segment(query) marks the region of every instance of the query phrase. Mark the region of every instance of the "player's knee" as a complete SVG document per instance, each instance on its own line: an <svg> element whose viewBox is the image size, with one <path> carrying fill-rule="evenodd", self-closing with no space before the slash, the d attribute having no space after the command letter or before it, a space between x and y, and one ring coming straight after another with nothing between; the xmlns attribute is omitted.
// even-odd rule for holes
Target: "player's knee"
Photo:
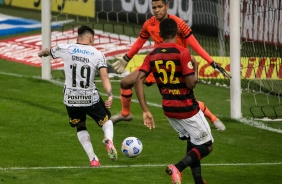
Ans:
<svg viewBox="0 0 282 184"><path fill-rule="evenodd" d="M120 86L122 89L129 89L133 88L134 84L134 78L128 77L127 79L123 78L121 81Z"/></svg>
<svg viewBox="0 0 282 184"><path fill-rule="evenodd" d="M209 141L203 144L203 145L207 146L207 147L209 151L209 153L213 151L213 145L212 141Z"/></svg>
<svg viewBox="0 0 282 184"><path fill-rule="evenodd" d="M213 145L212 145L208 147L210 154L213 150Z"/></svg>
<svg viewBox="0 0 282 184"><path fill-rule="evenodd" d="M121 79L120 84L120 86L123 90L124 88L124 87L126 84L126 77L122 78L124 79Z"/></svg>
<svg viewBox="0 0 282 184"><path fill-rule="evenodd" d="M135 79L137 77L138 73L139 72L135 70L135 71L132 72L128 75L122 79L120 85L122 89L129 89L133 88Z"/></svg>

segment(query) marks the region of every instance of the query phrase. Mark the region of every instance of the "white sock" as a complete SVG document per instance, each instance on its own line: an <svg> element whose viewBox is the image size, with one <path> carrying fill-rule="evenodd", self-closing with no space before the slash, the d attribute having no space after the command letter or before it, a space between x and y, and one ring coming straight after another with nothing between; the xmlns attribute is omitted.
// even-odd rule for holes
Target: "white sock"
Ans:
<svg viewBox="0 0 282 184"><path fill-rule="evenodd" d="M95 154L94 151L92 144L90 140L90 136L87 130L83 130L78 132L77 131L77 136L79 141L84 149L88 156L90 161L94 159L98 159Z"/></svg>
<svg viewBox="0 0 282 184"><path fill-rule="evenodd" d="M113 133L114 135L113 130L113 125L112 120L108 120L102 127L103 131L104 131L104 135L105 139L108 139L112 141L113 143Z"/></svg>

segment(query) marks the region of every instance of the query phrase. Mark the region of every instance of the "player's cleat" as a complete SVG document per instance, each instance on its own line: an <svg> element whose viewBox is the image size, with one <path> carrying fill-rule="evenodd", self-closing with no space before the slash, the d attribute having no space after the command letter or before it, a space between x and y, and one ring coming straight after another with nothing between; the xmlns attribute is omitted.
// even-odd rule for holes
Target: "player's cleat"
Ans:
<svg viewBox="0 0 282 184"><path fill-rule="evenodd" d="M214 122L213 123L215 128L220 131L225 131L226 129L225 125L218 119Z"/></svg>
<svg viewBox="0 0 282 184"><path fill-rule="evenodd" d="M93 167L100 167L100 163L98 159L97 161L95 158L91 161L90 162L90 166Z"/></svg>
<svg viewBox="0 0 282 184"><path fill-rule="evenodd" d="M109 158L114 161L117 159L117 152L111 140L107 139L104 139L103 142L106 149L108 153Z"/></svg>
<svg viewBox="0 0 282 184"><path fill-rule="evenodd" d="M203 180L203 184L207 184L205 180Z"/></svg>
<svg viewBox="0 0 282 184"><path fill-rule="evenodd" d="M120 114L117 114L111 117L110 120L112 120L113 124L114 124L120 121L131 121L133 119L133 115L131 114L129 114L129 115L125 117L123 116L119 113Z"/></svg>
<svg viewBox="0 0 282 184"><path fill-rule="evenodd" d="M180 172L179 171L173 164L171 164L167 166L166 171L167 174L171 175L172 180L172 184L181 184L182 177L182 173Z"/></svg>

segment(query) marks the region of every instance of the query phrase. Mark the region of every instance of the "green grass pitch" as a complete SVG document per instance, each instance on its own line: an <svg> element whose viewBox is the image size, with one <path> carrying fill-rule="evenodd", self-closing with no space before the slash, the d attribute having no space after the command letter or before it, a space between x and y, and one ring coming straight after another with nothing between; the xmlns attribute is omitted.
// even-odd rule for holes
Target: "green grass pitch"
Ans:
<svg viewBox="0 0 282 184"><path fill-rule="evenodd" d="M102 143L103 135L102 131L91 119L87 119L87 124L95 151L101 162L101 168L90 168L87 156L77 139L75 129L69 126L67 114L63 102L63 86L40 80L41 72L40 68L33 67L9 61L0 60L0 175L0 183L15 184L83 184L87 183L104 184L114 183L127 184L165 184L171 183L171 179L165 172L166 165L179 161L185 155L186 142L179 140L177 134L168 123L159 105L161 98L156 85L149 87L145 87L147 101L158 105L149 107L155 118L156 129L150 130L144 126L142 120L142 113L139 105L136 101L136 95L133 96L134 101L131 106L134 117L133 122L119 122L114 127L114 142L118 152L118 160L113 162L109 159ZM229 89L199 83L194 92L198 99L204 101L209 108L224 122L227 128L226 132L217 132L211 124L214 140L214 151L208 156L202 160L202 174L208 184L275 184L282 183L282 155L281 133L260 129L230 119ZM136 158L125 158L120 149L123 139L129 136L139 137L143 144L143 152ZM120 111L119 90L119 83L113 81L112 84L115 97L111 111L113 115ZM40 13L32 11L28 13L25 11L0 7L1 12L6 13L13 12L17 16L26 14L27 18L40 17ZM188 167L183 173L183 184L194 183ZM102 95L104 92L101 83L96 83ZM60 71L52 71L53 76L61 75ZM281 124L276 123L274 127L281 130Z"/></svg>
<svg viewBox="0 0 282 184"><path fill-rule="evenodd" d="M102 143L103 135L102 131L91 119L87 119L88 127L95 150L101 161L101 168L90 168L88 159L77 139L75 130L69 126L66 111L62 101L62 86L38 79L31 76L40 76L40 69L22 64L0 60L0 84L1 88L0 99L1 103L0 110L0 146L1 150L0 175L0 182L7 183L26 183L30 184L41 183L68 183L72 184L91 183L170 183L170 177L164 171L167 164L176 162L184 156L186 142L178 140L176 132L172 129L164 116L161 108L157 106L149 106L155 117L156 129L150 130L142 124L142 113L138 103L132 102L132 111L134 118L132 122L119 122L114 127L114 142L117 148L119 156L118 161L112 162L107 156L106 151ZM260 129L237 122L228 118L229 110L227 101L218 104L221 98L227 98L225 89L217 88L218 92L211 98L205 98L205 102L209 105L210 109L226 124L227 129L224 133L216 131L211 125L213 135L215 139L214 150L211 154L202 160L203 176L208 183L222 184L227 183L258 183L262 184L269 183L277 184L281 181L282 162L281 153L282 148L281 141L281 134ZM129 136L136 136L143 142L143 150L140 156L131 159L123 156L120 150L122 140ZM155 104L160 104L157 86L145 87L148 101ZM119 92L119 82L112 82L115 97L111 112L114 114L120 111ZM183 173L183 183L193 183L189 167ZM195 92L205 96L201 92L211 87L200 83ZM97 82L100 92L104 94L101 83ZM133 99L136 100L136 94Z"/></svg>

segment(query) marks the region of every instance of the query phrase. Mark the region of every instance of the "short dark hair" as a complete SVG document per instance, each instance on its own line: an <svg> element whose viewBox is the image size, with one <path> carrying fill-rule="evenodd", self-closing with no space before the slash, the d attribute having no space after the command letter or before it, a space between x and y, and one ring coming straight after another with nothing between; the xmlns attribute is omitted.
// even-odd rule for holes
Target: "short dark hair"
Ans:
<svg viewBox="0 0 282 184"><path fill-rule="evenodd" d="M152 0L152 2L159 1L161 1L165 4L167 4L167 0Z"/></svg>
<svg viewBox="0 0 282 184"><path fill-rule="evenodd" d="M94 37L94 31L91 27L84 25L83 25L79 27L78 30L78 35L80 36L86 33L89 33L93 35Z"/></svg>
<svg viewBox="0 0 282 184"><path fill-rule="evenodd" d="M168 18L166 18L161 21L159 26L160 30L160 35L163 39L167 39L175 37L178 31L177 25L174 19Z"/></svg>

